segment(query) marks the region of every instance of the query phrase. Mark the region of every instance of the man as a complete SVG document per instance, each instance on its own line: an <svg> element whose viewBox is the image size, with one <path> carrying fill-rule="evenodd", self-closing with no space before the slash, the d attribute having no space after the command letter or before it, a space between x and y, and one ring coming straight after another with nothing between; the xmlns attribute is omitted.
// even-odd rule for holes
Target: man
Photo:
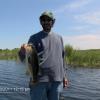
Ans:
<svg viewBox="0 0 100 100"><path fill-rule="evenodd" d="M31 81L29 82L34 84L30 84L30 95L32 100L59 100L59 95L63 88L64 86L65 88L68 84L67 78L66 77L66 73L64 61L64 50L62 37L58 35L51 31L52 28L55 22L55 19L52 12L47 11L42 13L39 19L40 19L40 23L43 29L43 30L31 36L28 42L29 43L31 43L36 49L38 54L39 66L39 72L37 77L37 81L33 82ZM21 49L25 48L23 45ZM35 65L34 67L36 67Z"/></svg>

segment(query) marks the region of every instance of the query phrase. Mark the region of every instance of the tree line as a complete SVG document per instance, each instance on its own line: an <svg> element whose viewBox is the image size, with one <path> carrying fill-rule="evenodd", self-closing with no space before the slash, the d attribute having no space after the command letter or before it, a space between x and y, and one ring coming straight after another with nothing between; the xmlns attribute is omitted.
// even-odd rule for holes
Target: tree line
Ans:
<svg viewBox="0 0 100 100"><path fill-rule="evenodd" d="M96 49L84 50L78 50L74 49L71 45L67 44L69 45L65 45L65 60L68 65L73 66L77 66L75 67L79 66L78 67L80 66L85 67L100 67L100 49ZM19 48L15 48L11 50L9 49L0 49L0 60L16 60L14 61L19 60L18 54Z"/></svg>
<svg viewBox="0 0 100 100"><path fill-rule="evenodd" d="M19 48L15 48L11 50L9 49L0 49L0 60L18 60L19 59L18 54Z"/></svg>
<svg viewBox="0 0 100 100"><path fill-rule="evenodd" d="M72 66L74 66L78 67L76 66L81 67L81 66L84 67L88 67L86 66L91 67L100 67L100 49L96 49L84 50L78 50L74 49L71 45L66 45L65 48L65 52L66 56L65 57L66 63Z"/></svg>

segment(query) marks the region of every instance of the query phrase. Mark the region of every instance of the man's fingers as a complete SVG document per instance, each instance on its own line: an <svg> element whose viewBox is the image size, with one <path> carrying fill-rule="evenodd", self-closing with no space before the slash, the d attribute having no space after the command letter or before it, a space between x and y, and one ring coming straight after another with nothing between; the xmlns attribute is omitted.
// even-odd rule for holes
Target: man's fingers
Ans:
<svg viewBox="0 0 100 100"><path fill-rule="evenodd" d="M67 87L69 83L67 79L64 79L63 82L64 87Z"/></svg>

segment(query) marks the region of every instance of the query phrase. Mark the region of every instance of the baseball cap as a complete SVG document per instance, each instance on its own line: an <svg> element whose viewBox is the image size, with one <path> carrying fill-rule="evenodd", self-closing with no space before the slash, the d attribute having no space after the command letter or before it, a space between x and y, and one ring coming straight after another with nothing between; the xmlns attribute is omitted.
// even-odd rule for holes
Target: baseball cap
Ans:
<svg viewBox="0 0 100 100"><path fill-rule="evenodd" d="M55 19L53 13L49 11L46 11L42 13L40 17L41 20L41 17L46 16L47 16L53 20Z"/></svg>

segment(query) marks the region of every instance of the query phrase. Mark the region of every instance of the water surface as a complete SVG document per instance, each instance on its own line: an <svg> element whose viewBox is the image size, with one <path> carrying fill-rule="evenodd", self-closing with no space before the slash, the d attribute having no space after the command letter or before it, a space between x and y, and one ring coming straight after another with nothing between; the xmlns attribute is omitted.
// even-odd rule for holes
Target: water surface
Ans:
<svg viewBox="0 0 100 100"><path fill-rule="evenodd" d="M64 90L61 95L63 96L61 97L65 99L63 100L100 100L100 69L82 68L68 68L67 73L69 81L69 87L65 89ZM28 84L29 80L29 78L25 73L25 66L19 62L9 61L2 60L1 62L0 60L0 100L30 100Z"/></svg>

